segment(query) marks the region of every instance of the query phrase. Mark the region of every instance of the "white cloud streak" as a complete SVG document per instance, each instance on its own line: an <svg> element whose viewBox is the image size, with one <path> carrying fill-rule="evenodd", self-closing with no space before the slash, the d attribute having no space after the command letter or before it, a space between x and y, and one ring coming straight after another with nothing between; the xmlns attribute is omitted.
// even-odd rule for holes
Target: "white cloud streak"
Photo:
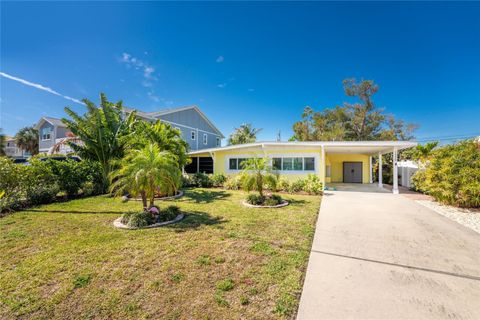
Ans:
<svg viewBox="0 0 480 320"><path fill-rule="evenodd" d="M217 63L220 63L224 62L224 56L218 56L216 60Z"/></svg>
<svg viewBox="0 0 480 320"><path fill-rule="evenodd" d="M79 100L62 94L48 87L19 78L8 74L3 72L0 72L0 76L7 78L11 80L16 81L23 84L52 94L74 102L80 104L84 105L84 103L83 102Z"/></svg>

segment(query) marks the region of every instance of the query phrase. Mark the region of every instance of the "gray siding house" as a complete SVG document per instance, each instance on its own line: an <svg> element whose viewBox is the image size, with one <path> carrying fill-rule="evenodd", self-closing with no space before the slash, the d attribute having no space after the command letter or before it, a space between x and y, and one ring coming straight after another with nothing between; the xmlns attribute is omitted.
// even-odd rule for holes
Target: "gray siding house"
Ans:
<svg viewBox="0 0 480 320"><path fill-rule="evenodd" d="M191 151L219 147L224 136L196 105L170 109L153 112L144 112L136 110L138 118L148 121L154 122L158 120L170 124L181 131L183 139L189 144ZM39 145L40 153L48 153L55 144L67 136L68 130L60 119L49 117L42 117L36 127L39 131ZM123 108L127 114L136 109Z"/></svg>
<svg viewBox="0 0 480 320"><path fill-rule="evenodd" d="M39 153L47 153L54 145L57 142L61 139L66 137L68 130L65 124L60 119L49 117L42 117L38 122L35 127L38 131L39 135Z"/></svg>

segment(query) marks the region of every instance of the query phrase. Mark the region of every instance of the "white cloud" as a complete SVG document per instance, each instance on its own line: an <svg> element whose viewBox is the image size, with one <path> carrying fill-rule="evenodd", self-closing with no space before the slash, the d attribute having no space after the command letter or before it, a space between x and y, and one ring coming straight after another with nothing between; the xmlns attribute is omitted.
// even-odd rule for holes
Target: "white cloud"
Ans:
<svg viewBox="0 0 480 320"><path fill-rule="evenodd" d="M248 90L249 92L253 92L256 90L252 88L249 88Z"/></svg>
<svg viewBox="0 0 480 320"><path fill-rule="evenodd" d="M133 68L136 70L142 70L144 80L142 81L142 85L146 87L152 87L154 81L158 81L154 74L155 72L155 68L151 67L148 63L141 60L127 53L122 53L122 57L120 58L120 62L124 63L128 68Z"/></svg>
<svg viewBox="0 0 480 320"><path fill-rule="evenodd" d="M10 75L3 72L0 72L0 76L16 81L28 86L33 87L40 90L59 96L76 103L84 105L85 104L81 101L77 99L61 94L54 90L48 87L46 87L40 84L35 83Z"/></svg>
<svg viewBox="0 0 480 320"><path fill-rule="evenodd" d="M217 63L221 63L224 62L224 57L220 55L220 56L217 57L216 61Z"/></svg>
<svg viewBox="0 0 480 320"><path fill-rule="evenodd" d="M220 88L225 88L227 85L227 83L220 83L222 84L218 84L217 87Z"/></svg>

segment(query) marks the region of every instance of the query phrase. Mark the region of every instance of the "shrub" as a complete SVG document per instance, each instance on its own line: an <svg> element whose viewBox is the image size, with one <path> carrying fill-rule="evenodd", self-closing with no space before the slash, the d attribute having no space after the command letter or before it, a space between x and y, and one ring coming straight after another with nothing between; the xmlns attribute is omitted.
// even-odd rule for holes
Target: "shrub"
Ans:
<svg viewBox="0 0 480 320"><path fill-rule="evenodd" d="M160 222L169 221L175 219L180 213L180 209L179 207L174 205L171 205L166 208L162 210L161 211L158 217L159 221Z"/></svg>
<svg viewBox="0 0 480 320"><path fill-rule="evenodd" d="M141 212L136 212L132 213L129 220L127 225L130 227L139 228L147 226L153 223L153 218L151 214L147 212L143 211Z"/></svg>
<svg viewBox="0 0 480 320"><path fill-rule="evenodd" d="M279 176L277 186L277 190L280 191L288 192L288 191L290 188L290 182L284 178Z"/></svg>
<svg viewBox="0 0 480 320"><path fill-rule="evenodd" d="M298 179L290 184L287 190L287 192L292 193L296 193L304 190L305 186L305 180L301 179Z"/></svg>
<svg viewBox="0 0 480 320"><path fill-rule="evenodd" d="M264 203L265 199L265 197L257 194L248 194L246 200L246 202L252 205L261 205Z"/></svg>
<svg viewBox="0 0 480 320"><path fill-rule="evenodd" d="M269 206L275 206L280 204L284 201L283 200L280 195L271 195L271 196L266 198L264 202L264 205Z"/></svg>
<svg viewBox="0 0 480 320"><path fill-rule="evenodd" d="M223 187L227 179L226 175L222 173L218 173L211 175L211 177L210 178L214 187Z"/></svg>
<svg viewBox="0 0 480 320"><path fill-rule="evenodd" d="M188 174L183 174L181 179L182 183L182 187L186 188L187 187L191 187L195 185L193 185L192 176Z"/></svg>
<svg viewBox="0 0 480 320"><path fill-rule="evenodd" d="M121 219L121 223L127 225L129 223L131 216L135 213L133 212L126 212L122 215Z"/></svg>
<svg viewBox="0 0 480 320"><path fill-rule="evenodd" d="M4 157L0 157L0 190L3 194L3 196L0 200L0 212L19 209L26 194L26 190L24 182L26 167L22 165L15 164L11 159Z"/></svg>
<svg viewBox="0 0 480 320"><path fill-rule="evenodd" d="M421 190L433 196L437 201L448 204L455 205L462 207L480 207L480 151L477 144L472 140L466 140L459 143L438 148L433 151L424 171L418 170L413 179L416 189Z"/></svg>
<svg viewBox="0 0 480 320"><path fill-rule="evenodd" d="M192 179L192 185L193 185L197 187L203 187L205 188L212 187L212 181L209 176L207 174L200 172L193 174Z"/></svg>
<svg viewBox="0 0 480 320"><path fill-rule="evenodd" d="M321 194L323 190L323 185L318 175L313 174L309 174L306 179L304 184L303 191L304 191L310 194Z"/></svg>
<svg viewBox="0 0 480 320"><path fill-rule="evenodd" d="M228 177L224 184L224 188L230 190L239 190L241 186L241 176L237 175L231 175L233 176L228 176Z"/></svg>

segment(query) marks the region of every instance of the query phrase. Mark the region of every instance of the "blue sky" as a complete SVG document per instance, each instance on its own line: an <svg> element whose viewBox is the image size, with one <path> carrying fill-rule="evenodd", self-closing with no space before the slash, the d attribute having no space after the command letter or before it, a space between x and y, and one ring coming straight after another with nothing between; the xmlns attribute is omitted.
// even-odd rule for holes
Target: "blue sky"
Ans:
<svg viewBox="0 0 480 320"><path fill-rule="evenodd" d="M45 3L1 2L1 72L25 81L1 77L1 100L0 125L7 134L14 134L19 128L34 123L43 115L64 117L63 107L69 105L82 113L84 107L67 98L79 99L85 97L98 102L98 92L105 92L111 100L123 99L125 105L147 111L186 105L197 104L227 137L243 121L264 129L258 137L262 140L274 140L277 131L281 129L283 141L290 137L292 124L299 119L306 104L318 110L346 102L341 83L344 78L355 77L375 80L381 87L374 102L398 117L421 125L416 134L418 139L480 133L480 3L415 2L399 3L372 2L368 3L311 3L268 2L232 3L126 3ZM29 84L33 83L52 89L56 94Z"/></svg>

